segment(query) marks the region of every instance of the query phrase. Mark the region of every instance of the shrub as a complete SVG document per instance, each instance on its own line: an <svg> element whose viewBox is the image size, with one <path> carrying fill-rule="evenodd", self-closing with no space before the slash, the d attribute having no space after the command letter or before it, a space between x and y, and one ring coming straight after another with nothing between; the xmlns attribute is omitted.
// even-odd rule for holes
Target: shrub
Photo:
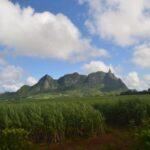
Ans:
<svg viewBox="0 0 150 150"><path fill-rule="evenodd" d="M141 150L141 149L145 150L149 150L150 148L150 129L146 130L143 130L136 134L137 140L137 142L136 149Z"/></svg>
<svg viewBox="0 0 150 150"><path fill-rule="evenodd" d="M0 139L0 146L1 150L26 150L28 146L27 142L28 132L23 129L4 129L1 134Z"/></svg>

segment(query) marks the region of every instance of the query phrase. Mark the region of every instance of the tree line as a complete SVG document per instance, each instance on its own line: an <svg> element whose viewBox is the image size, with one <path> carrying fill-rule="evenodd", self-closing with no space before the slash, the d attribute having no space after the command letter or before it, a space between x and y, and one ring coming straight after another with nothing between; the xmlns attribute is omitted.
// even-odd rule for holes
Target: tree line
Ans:
<svg viewBox="0 0 150 150"><path fill-rule="evenodd" d="M147 90L140 91L134 90L129 90L125 92L122 92L121 95L141 95L150 94L150 88Z"/></svg>

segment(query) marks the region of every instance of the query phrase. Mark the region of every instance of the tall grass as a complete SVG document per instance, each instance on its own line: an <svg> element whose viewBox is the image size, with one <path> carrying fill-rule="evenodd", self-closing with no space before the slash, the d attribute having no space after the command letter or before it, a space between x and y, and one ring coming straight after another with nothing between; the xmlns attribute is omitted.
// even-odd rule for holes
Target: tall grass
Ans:
<svg viewBox="0 0 150 150"><path fill-rule="evenodd" d="M42 104L44 103L40 104L30 103L31 104L9 105L1 105L0 108L0 126L2 131L6 128L21 128L26 130L30 133L30 137L37 142L44 141L42 140L46 140L49 142L61 142L64 138L81 137L89 136L97 134L102 134L103 132L103 119L100 113L90 106L85 104L77 103L70 103L69 105L64 103L59 104L55 103L49 104L51 103Z"/></svg>
<svg viewBox="0 0 150 150"><path fill-rule="evenodd" d="M31 100L0 102L0 132L6 129L23 129L29 133L29 138L35 142L39 142L46 141L50 143L53 142L58 143L62 142L66 138L71 138L86 137L103 134L104 130L104 124L117 125L122 126L131 124L134 125L140 125L144 119L150 117L150 96L137 96L111 96L99 97L69 98L65 97L61 98L42 100Z"/></svg>
<svg viewBox="0 0 150 150"><path fill-rule="evenodd" d="M107 123L113 125L124 126L128 125L137 126L141 124L143 124L142 123L147 116L148 118L148 104L147 104L143 102L138 99L132 100L128 99L130 100L122 101L121 100L116 103L102 104L99 103L95 104L94 103L94 108L100 111L105 117Z"/></svg>

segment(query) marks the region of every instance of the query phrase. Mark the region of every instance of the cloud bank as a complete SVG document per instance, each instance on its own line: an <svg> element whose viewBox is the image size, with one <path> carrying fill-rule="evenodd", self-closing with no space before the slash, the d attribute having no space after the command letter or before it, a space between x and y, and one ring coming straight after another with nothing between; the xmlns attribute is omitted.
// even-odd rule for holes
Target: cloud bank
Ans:
<svg viewBox="0 0 150 150"><path fill-rule="evenodd" d="M89 18L86 22L86 25L90 31L94 34L98 35L103 38L106 39L110 40L119 45L124 46L132 45L150 38L150 1L148 0L96 0L79 0L80 5L81 4L87 4L89 8Z"/></svg>
<svg viewBox="0 0 150 150"><path fill-rule="evenodd" d="M100 61L92 61L88 63L83 65L82 68L83 72L87 74L94 72L100 71L104 72L108 72L110 68L114 73L114 69L110 64L110 66L105 64L104 62Z"/></svg>
<svg viewBox="0 0 150 150"><path fill-rule="evenodd" d="M73 59L78 61L86 59L90 57L99 57L104 56L104 57L108 55L107 51L102 49L98 49L92 46L89 39L83 38L80 32L77 27L73 24L69 18L64 15L60 13L56 15L50 12L44 12L40 13L36 12L33 8L29 7L25 8L21 8L18 4L14 4L8 0L0 0L0 44L5 46L13 50L16 55L20 55L33 57L46 58L52 58L66 60L71 60Z"/></svg>
<svg viewBox="0 0 150 150"><path fill-rule="evenodd" d="M150 68L150 44L146 44L138 46L137 46L134 51L133 58L134 65L135 63L136 65L141 67L144 68Z"/></svg>
<svg viewBox="0 0 150 150"><path fill-rule="evenodd" d="M144 90L149 88L150 86L150 75L145 75L141 77L139 77L138 73L134 71L132 72L131 72L125 77L123 77L124 82L125 82L130 89Z"/></svg>
<svg viewBox="0 0 150 150"><path fill-rule="evenodd" d="M150 68L150 34L150 0L78 0L80 5L86 4L88 7L88 18L85 23L86 26L92 35L98 35L99 37L112 42L116 45L118 45L122 47L127 47L132 46L131 50L133 51L133 54L130 59L131 59L133 63L139 67L144 68Z"/></svg>
<svg viewBox="0 0 150 150"><path fill-rule="evenodd" d="M0 93L7 91L13 92L18 90L19 88L25 84L30 86L35 84L37 81L34 77L30 76L29 77L27 76L26 78L25 73L25 72L21 67L8 64L6 65L0 65Z"/></svg>

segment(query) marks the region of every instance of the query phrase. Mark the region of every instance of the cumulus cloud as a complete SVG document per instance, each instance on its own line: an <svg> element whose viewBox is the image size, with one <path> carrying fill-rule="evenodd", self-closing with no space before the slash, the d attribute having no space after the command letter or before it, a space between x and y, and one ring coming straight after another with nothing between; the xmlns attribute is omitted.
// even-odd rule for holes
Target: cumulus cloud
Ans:
<svg viewBox="0 0 150 150"><path fill-rule="evenodd" d="M14 92L18 90L23 84L22 83L18 83L14 82L10 81L12 82L8 82L2 85L0 92Z"/></svg>
<svg viewBox="0 0 150 150"><path fill-rule="evenodd" d="M134 51L133 60L134 64L135 64L143 68L150 68L150 44L143 44L145 45L137 46Z"/></svg>
<svg viewBox="0 0 150 150"><path fill-rule="evenodd" d="M0 63L0 93L7 92L5 91L9 92L13 92L16 91L22 86L25 84L29 85L31 86L37 82L37 81L34 77L30 76L29 77L24 74L26 74L24 70L21 67L12 65L9 64L5 61L6 62L5 65L1 65Z"/></svg>
<svg viewBox="0 0 150 150"><path fill-rule="evenodd" d="M30 86L32 86L37 83L37 80L33 77L31 76L27 78L26 84Z"/></svg>
<svg viewBox="0 0 150 150"><path fill-rule="evenodd" d="M141 77L139 77L138 73L134 71L135 72L131 72L125 77L123 79L127 86L131 89L144 90L150 88L150 75L145 75Z"/></svg>
<svg viewBox="0 0 150 150"><path fill-rule="evenodd" d="M23 73L23 72L22 68L13 66L8 66L4 67L4 68L0 70L1 72L0 76L0 80L2 80L2 81L6 79L9 80L11 79L16 80L20 79Z"/></svg>
<svg viewBox="0 0 150 150"><path fill-rule="evenodd" d="M146 75L144 75L144 79L146 83L148 88L150 88L150 74Z"/></svg>
<svg viewBox="0 0 150 150"><path fill-rule="evenodd" d="M140 80L138 75L137 72L130 72L124 80L125 80L125 82L129 88L134 89L136 89L140 87Z"/></svg>
<svg viewBox="0 0 150 150"><path fill-rule="evenodd" d="M110 64L110 66L105 64L104 62L100 61L92 61L88 63L83 65L82 68L83 72L88 74L89 73L95 72L99 71L108 72L110 68L114 73L114 69Z"/></svg>
<svg viewBox="0 0 150 150"><path fill-rule="evenodd" d="M124 46L133 45L150 38L150 1L148 0L97 0L79 0L79 3L82 4L86 3L88 5L89 9L89 18L85 23L90 31L94 34L96 34L105 39L111 40L112 41L119 45Z"/></svg>
<svg viewBox="0 0 150 150"><path fill-rule="evenodd" d="M19 89L23 84L21 81L22 75L23 74L23 70L22 68L11 65L7 65L9 66L5 66L0 69L0 90L1 92L8 91L15 91Z"/></svg>
<svg viewBox="0 0 150 150"><path fill-rule="evenodd" d="M20 67L14 66L12 65L9 65L5 66L1 68L0 69L0 91L1 93L6 91L13 92L17 91L20 87L24 85L24 84L32 86L33 85L36 83L37 83L37 81L34 77L30 76L26 78L25 75L24 77L25 71ZM27 79L22 79L25 78Z"/></svg>
<svg viewBox="0 0 150 150"><path fill-rule="evenodd" d="M77 27L73 24L69 18L64 15L60 13L56 15L50 12L45 12L39 13L35 12L33 8L29 7L25 8L21 8L18 4L14 4L8 0L0 0L0 43L5 46L12 49L16 55L21 55L33 57L48 58L53 58L65 60L72 60L72 58L77 60L81 60L86 59L90 57L95 57L107 56L107 51L95 48L90 44L90 40L83 38L80 32Z"/></svg>

